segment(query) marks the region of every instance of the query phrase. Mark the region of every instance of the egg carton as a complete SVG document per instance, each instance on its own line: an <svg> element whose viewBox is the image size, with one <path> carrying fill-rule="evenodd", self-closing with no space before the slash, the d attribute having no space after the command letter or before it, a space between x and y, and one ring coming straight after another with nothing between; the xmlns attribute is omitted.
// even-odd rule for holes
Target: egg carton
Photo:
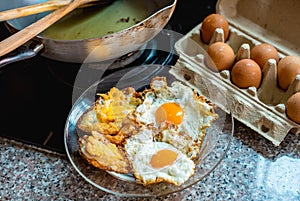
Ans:
<svg viewBox="0 0 300 201"><path fill-rule="evenodd" d="M208 45L202 42L200 34L200 30L202 23L200 23L187 34L176 42L175 47L180 56L177 62L171 70L171 73L180 80L186 83L227 112L232 114L234 117L278 146L289 132L295 134L300 134L300 125L288 118L286 114L286 109L285 105L288 98L294 93L300 91L300 75L297 76L286 92L282 90L278 87L277 80L277 65L274 59L269 60L263 70L263 77L261 85L258 89L254 87L250 87L246 89L241 89L232 83L230 77L230 71L226 70L219 72L214 72L207 67L204 61ZM297 55L298 47L300 47L300 38L295 33L300 33L300 27L295 25L300 23L300 18L296 17L300 8L300 3L296 0L281 1L271 0L267 1L259 0L219 0L216 8L217 12L225 17L229 23L229 35L228 40L224 41L224 33L222 29L217 28L211 42L222 41L227 43L232 47L236 55L236 60L246 58L250 58L250 49L259 44L264 43L268 43L274 46L278 50L280 59L288 55Z"/></svg>

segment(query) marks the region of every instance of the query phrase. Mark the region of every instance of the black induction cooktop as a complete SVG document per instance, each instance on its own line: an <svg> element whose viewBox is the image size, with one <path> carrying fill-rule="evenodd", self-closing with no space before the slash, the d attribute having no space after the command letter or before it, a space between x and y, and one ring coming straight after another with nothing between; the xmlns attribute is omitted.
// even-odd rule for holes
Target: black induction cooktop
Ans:
<svg viewBox="0 0 300 201"><path fill-rule="evenodd" d="M0 136L12 139L62 153L65 153L63 141L65 122L72 106L72 96L74 89L74 85L75 79L80 69L81 64L68 63L55 61L38 55L35 57L8 65L0 69ZM215 12L215 8L216 0L190 0L186 1L182 0L178 0L178 4L172 17L165 29L171 30L177 33L185 34L198 24L209 14ZM143 64L150 64L173 65L178 58L173 49L177 38L167 35L160 34L146 44L146 48L140 52L139 56L132 61L123 66L122 69ZM2 40L10 35L3 23L0 23L0 39ZM162 51L158 47L162 40L169 46L170 51L166 52ZM105 71L104 76L118 70L118 68L114 68L109 70Z"/></svg>

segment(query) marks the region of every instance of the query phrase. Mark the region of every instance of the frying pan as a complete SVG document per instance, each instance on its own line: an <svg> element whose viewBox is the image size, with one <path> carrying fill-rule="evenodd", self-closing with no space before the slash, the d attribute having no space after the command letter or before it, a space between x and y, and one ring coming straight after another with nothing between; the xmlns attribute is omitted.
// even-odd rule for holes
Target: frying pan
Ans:
<svg viewBox="0 0 300 201"><path fill-rule="evenodd" d="M81 63L85 61L88 56L90 62L100 62L115 59L136 50L146 43L161 31L170 19L174 11L177 1L178 0L143 0L148 7L150 15L145 19L130 27L122 30L118 32L95 38L90 38L78 40L59 40L53 39L40 35L36 36L29 44L25 44L25 50L22 50L21 53L10 58L5 58L0 61L0 67L6 64L34 56L39 52L44 57L59 61L74 63ZM24 28L47 14L46 12L7 21L5 24L9 31L13 33ZM45 2L45 0L10 0L9 4L5 1L0 1L0 11L21 7L38 3ZM34 45L32 48L32 42Z"/></svg>

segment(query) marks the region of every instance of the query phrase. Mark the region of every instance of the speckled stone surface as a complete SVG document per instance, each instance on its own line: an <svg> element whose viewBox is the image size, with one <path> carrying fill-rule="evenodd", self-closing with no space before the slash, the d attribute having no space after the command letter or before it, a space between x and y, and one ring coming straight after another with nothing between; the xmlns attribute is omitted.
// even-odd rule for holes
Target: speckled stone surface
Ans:
<svg viewBox="0 0 300 201"><path fill-rule="evenodd" d="M273 144L239 122L235 121L235 134L228 152L223 160L216 169L203 180L192 187L181 192L154 200L262 200L275 201L285 200L289 201L300 200L300 135L288 134L285 140L279 147L275 147ZM103 200L107 201L118 200L141 200L139 199L129 199L117 197L106 193L94 187L88 183L77 173L68 160L66 156L13 141L2 138L0 138L0 200Z"/></svg>

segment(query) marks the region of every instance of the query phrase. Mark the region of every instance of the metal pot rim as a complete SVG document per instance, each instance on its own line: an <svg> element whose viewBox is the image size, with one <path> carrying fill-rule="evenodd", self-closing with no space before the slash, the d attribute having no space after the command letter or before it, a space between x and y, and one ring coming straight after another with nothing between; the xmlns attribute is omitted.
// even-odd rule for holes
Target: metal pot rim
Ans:
<svg viewBox="0 0 300 201"><path fill-rule="evenodd" d="M39 35L38 34L35 38L39 39L40 40L50 40L54 42L68 43L69 42L86 42L91 41L108 38L123 34L125 32L127 32L138 27L142 25L146 22L153 18L160 13L163 12L168 9L175 7L177 3L177 0L173 0L173 2L169 5L166 6L160 9L143 20L136 24L125 29L120 30L120 31L102 36L93 38L89 38L76 40L63 40L53 39ZM8 21L6 21L5 24L7 28L11 31L12 28L15 31L21 30L19 29L18 29Z"/></svg>

